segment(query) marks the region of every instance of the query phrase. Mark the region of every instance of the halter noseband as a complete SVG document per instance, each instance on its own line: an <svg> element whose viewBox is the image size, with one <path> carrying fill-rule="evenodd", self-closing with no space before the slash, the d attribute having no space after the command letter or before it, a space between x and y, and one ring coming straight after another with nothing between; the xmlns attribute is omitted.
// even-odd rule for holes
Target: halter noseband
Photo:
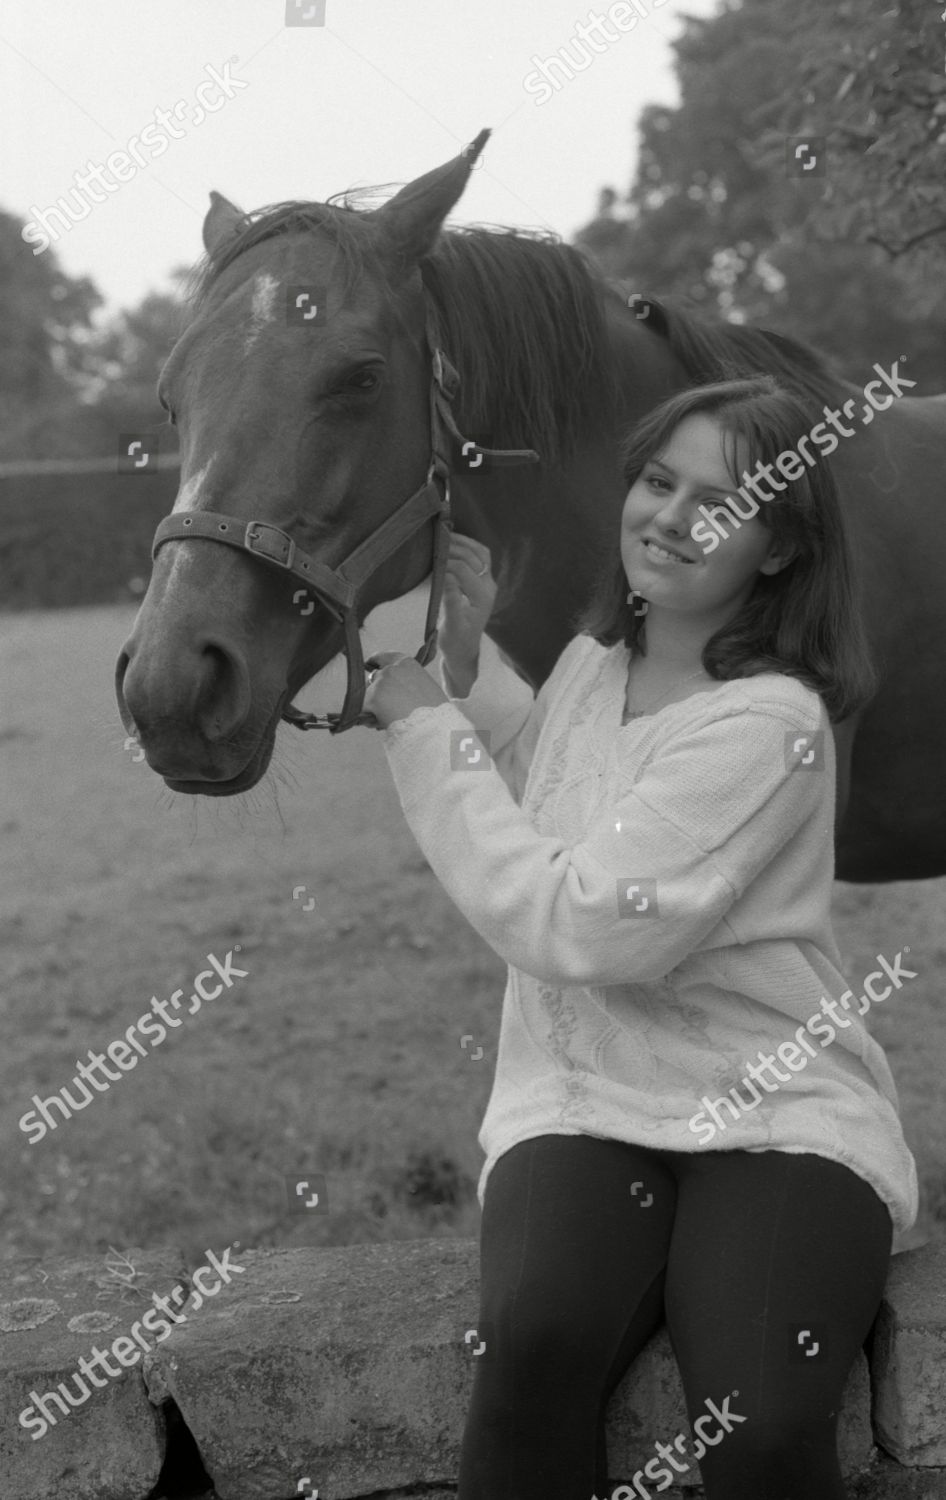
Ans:
<svg viewBox="0 0 946 1500"><path fill-rule="evenodd" d="M280 718L300 729L329 728L334 735L358 724L377 725L373 715L364 713L365 671L356 612L358 591L373 572L431 517L435 523L432 576L423 645L414 658L425 667L434 655L452 523L450 505L451 439L465 455L471 450L501 465L538 462L540 457L534 449L494 450L467 441L456 426L451 408L459 387L460 376L439 345L435 321L428 303L425 320L425 336L431 360L430 407L430 459L426 481L334 570L303 551L286 532L262 520L242 520L218 512L204 511L168 515L158 525L152 545L152 559L165 542L175 539L203 539L235 547L301 580L342 623L348 668L347 688L341 714L315 715L286 704Z"/></svg>

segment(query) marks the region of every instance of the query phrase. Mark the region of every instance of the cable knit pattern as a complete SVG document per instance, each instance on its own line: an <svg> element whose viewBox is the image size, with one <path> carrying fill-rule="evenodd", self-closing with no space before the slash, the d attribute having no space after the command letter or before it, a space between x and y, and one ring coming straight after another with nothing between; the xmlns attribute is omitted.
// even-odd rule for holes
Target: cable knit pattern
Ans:
<svg viewBox="0 0 946 1500"><path fill-rule="evenodd" d="M382 732L384 747L407 822L436 875L461 912L508 965L496 1074L479 1138L486 1157L477 1187L480 1204L494 1161L516 1143L543 1134L586 1134L679 1151L731 1149L812 1152L846 1165L872 1185L891 1211L898 1241L916 1220L916 1166L902 1136L895 1085L884 1054L852 1007L830 1043L809 1044L808 1062L752 1104L715 1112L721 1122L708 1142L706 1105L740 1085L749 1064L789 1042L826 1000L860 989L861 975L844 976L829 919L834 865L835 758L831 726L817 693L777 672L728 682L622 726L629 652L580 635L569 642L537 696L502 659L491 639L482 637L478 677L468 697L417 709ZM818 730L823 731L823 769L803 770L786 758L786 743ZM487 756L469 764L455 748L471 727L490 736ZM648 915L633 916L618 891L652 881Z"/></svg>

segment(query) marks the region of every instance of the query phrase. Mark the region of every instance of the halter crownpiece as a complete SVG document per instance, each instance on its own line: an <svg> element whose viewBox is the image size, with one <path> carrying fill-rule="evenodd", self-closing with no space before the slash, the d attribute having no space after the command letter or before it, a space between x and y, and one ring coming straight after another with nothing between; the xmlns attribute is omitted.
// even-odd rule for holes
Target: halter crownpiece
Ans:
<svg viewBox="0 0 946 1500"><path fill-rule="evenodd" d="M425 667L434 656L452 523L450 505L451 439L457 452L469 452L470 448L500 464L538 463L540 455L533 449L489 449L465 439L456 426L451 408L460 384L459 374L440 346L434 314L428 302L425 320L425 335L431 360L429 409L431 455L425 482L336 568L330 568L301 549L289 534L263 520L244 520L209 510L169 515L159 523L153 540L152 560L165 542L178 539L202 539L236 547L302 581L342 623L349 678L341 714L318 715L301 711L290 704L283 707L280 718L299 729L328 728L334 735L357 724L376 725L374 715L364 713L365 669L357 618L357 594L362 585L407 539L431 518L435 524L431 584L423 644L414 658Z"/></svg>

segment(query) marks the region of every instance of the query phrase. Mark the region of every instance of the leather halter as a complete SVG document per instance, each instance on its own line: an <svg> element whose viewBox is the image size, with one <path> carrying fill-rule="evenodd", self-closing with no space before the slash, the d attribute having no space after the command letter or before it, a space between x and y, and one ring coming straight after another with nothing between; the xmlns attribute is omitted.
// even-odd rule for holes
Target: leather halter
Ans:
<svg viewBox="0 0 946 1500"><path fill-rule="evenodd" d="M450 473L457 459L451 452L451 438L464 454L476 450L472 468L483 456L498 465L539 462L539 454L533 449L493 450L467 441L456 427L451 406L460 385L460 375L440 347L434 314L428 302L425 320L425 336L431 359L430 408L430 459L426 481L336 568L330 568L302 550L286 532L262 520L244 520L213 511L173 513L160 521L153 540L152 559L165 542L175 539L204 539L243 549L256 558L301 580L343 624L348 671L347 689L341 714L307 714L289 704L282 709L281 718L299 729L328 728L334 735L357 724L378 725L373 715L364 712L365 671L356 612L358 590L377 568L432 517L435 524L432 573L424 642L414 658L425 667L435 653L452 518L450 512Z"/></svg>

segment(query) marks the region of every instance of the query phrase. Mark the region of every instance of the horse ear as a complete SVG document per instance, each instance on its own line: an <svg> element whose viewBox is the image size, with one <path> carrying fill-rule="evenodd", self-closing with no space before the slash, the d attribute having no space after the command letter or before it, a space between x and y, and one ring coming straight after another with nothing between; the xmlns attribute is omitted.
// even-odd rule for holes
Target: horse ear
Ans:
<svg viewBox="0 0 946 1500"><path fill-rule="evenodd" d="M490 129L484 129L456 157L407 184L381 208L366 216L375 220L385 239L385 248L392 250L397 258L412 266L432 249L445 218L461 196L467 184L472 167L491 133Z"/></svg>
<svg viewBox="0 0 946 1500"><path fill-rule="evenodd" d="M223 241L231 236L244 216L243 212L221 194L212 190L210 194L211 206L207 213L203 224L202 235L205 250L211 254L219 248Z"/></svg>

